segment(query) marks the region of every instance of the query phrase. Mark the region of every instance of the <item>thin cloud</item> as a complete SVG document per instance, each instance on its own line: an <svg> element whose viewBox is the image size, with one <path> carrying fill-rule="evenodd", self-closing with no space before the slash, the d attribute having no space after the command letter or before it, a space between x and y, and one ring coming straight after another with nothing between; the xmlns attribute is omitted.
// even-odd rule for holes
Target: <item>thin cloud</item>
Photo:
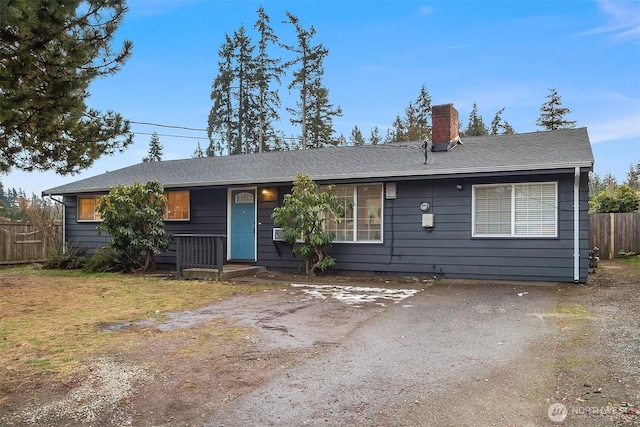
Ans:
<svg viewBox="0 0 640 427"><path fill-rule="evenodd" d="M631 41L640 42L640 3L633 1L605 0L598 0L597 3L600 10L605 16L607 23L582 33L583 35L610 34L612 39L622 41Z"/></svg>
<svg viewBox="0 0 640 427"><path fill-rule="evenodd" d="M419 11L419 15L422 16L427 16L433 14L433 8L429 6L422 6Z"/></svg>
<svg viewBox="0 0 640 427"><path fill-rule="evenodd" d="M588 126L591 143L597 143L632 138L640 138L640 126L637 124L640 123L640 117L636 114L625 117L621 117L607 121L593 124Z"/></svg>

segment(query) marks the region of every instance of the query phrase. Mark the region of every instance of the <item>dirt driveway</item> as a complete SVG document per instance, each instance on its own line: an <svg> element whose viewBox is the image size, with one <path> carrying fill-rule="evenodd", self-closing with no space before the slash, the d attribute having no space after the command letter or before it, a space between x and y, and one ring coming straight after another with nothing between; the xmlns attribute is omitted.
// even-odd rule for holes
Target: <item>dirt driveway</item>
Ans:
<svg viewBox="0 0 640 427"><path fill-rule="evenodd" d="M310 282L282 275L266 275L252 280L284 281L280 289L236 297L192 311L171 314L166 321L100 326L131 336L131 345L112 354L91 355L82 371L62 383L33 379L0 407L0 425L103 426L302 426L441 426L640 425L640 295L640 268L617 263L605 263L589 286L448 281L424 282L403 279L367 278L334 278Z"/></svg>

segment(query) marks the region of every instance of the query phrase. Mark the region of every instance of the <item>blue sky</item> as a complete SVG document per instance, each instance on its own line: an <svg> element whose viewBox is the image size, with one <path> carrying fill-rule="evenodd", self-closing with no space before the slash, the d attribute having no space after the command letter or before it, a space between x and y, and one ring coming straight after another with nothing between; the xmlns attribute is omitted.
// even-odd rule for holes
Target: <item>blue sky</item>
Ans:
<svg viewBox="0 0 640 427"><path fill-rule="evenodd" d="M130 120L204 129L211 106L210 89L217 70L218 49L226 36L244 24L251 35L258 7L262 4L282 42L294 43L293 27L281 24L287 10L297 16L304 27L315 26L315 43L322 43L330 52L325 61L325 82L331 102L341 107L344 115L334 120L335 130L348 136L356 124L367 138L372 127L378 126L383 136L391 123L418 94L424 83L435 104L454 103L465 128L474 101L487 124L503 106L503 117L520 133L541 130L534 125L551 87L556 89L579 127L587 127L596 161L594 170L601 175L611 171L622 183L631 164L640 162L640 0L471 1L383 0L265 0L261 2L242 0L128 0L129 11L117 37L134 41L133 56L118 74L93 82L89 106L103 110L115 110ZM133 123L136 142L123 153L97 160L94 166L77 176L59 176L52 173L24 173L15 171L0 178L5 188L22 188L29 194L137 163L146 155L151 132L181 137L160 136L165 159L190 158L198 142L204 147L209 143L205 132L163 128ZM289 96L285 81L280 92L285 106Z"/></svg>

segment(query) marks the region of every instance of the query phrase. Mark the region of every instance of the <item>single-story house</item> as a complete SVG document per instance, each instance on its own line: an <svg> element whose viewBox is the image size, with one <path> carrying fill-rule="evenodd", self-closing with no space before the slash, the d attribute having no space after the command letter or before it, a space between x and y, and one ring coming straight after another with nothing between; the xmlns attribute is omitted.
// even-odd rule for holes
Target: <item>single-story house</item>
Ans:
<svg viewBox="0 0 640 427"><path fill-rule="evenodd" d="M166 229L169 234L213 234L226 236L224 256L227 261L255 264L274 271L297 271L301 262L278 237L271 214L290 190L297 172L307 174L319 185L336 184L336 193L354 206L345 221L328 225L336 237L330 253L336 260L335 271L340 272L379 273L408 276L578 282L585 282L588 274L588 176L594 161L586 128L462 138L458 137L458 114L451 103L432 107L432 141L407 142L275 152L142 163L46 190L44 196L61 196L65 207L65 240L70 243L81 242L93 250L108 243L108 236L97 236L96 200L117 185L154 180L163 183L167 196ZM171 251L157 256L159 267L176 268L176 247L173 243Z"/></svg>

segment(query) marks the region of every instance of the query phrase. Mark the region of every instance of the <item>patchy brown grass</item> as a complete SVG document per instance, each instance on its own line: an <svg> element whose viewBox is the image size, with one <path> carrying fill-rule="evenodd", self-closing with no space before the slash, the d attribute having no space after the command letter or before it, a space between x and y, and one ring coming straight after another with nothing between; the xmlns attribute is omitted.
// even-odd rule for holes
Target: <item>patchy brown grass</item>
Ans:
<svg viewBox="0 0 640 427"><path fill-rule="evenodd" d="M127 345L127 336L102 330L101 325L162 317L164 312L190 309L243 292L253 292L273 286L258 283L239 286L223 282L168 280L157 277L130 276L118 274L86 274L70 271L37 270L31 267L0 270L0 367L4 370L18 371L27 376L47 372L65 375L77 365L85 355L101 353ZM222 324L220 330L213 333L223 335L230 334Z"/></svg>

